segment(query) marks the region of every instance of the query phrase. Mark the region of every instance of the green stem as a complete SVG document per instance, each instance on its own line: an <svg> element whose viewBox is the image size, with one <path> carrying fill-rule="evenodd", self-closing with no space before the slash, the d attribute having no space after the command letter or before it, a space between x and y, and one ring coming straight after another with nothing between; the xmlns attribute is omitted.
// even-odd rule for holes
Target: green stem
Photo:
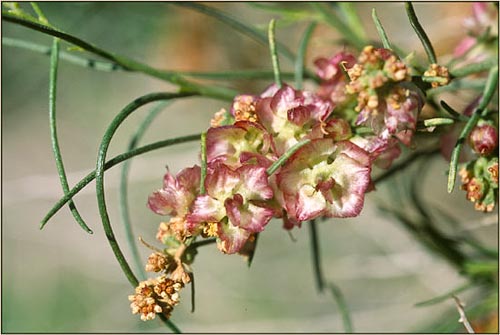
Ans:
<svg viewBox="0 0 500 335"><path fill-rule="evenodd" d="M171 100L176 98L180 98L192 95L193 94L153 93L138 98L126 106L112 121L108 127L104 135L99 148L96 166L96 192L98 205L103 227L106 237L117 260L123 272L133 287L136 287L139 283L123 254L115 237L110 221L106 205L104 190L104 174L107 151L112 138L118 127L122 124L124 120L140 107L153 101L166 100ZM171 323L167 323L167 326L171 327ZM175 332L176 328L170 328Z"/></svg>
<svg viewBox="0 0 500 335"><path fill-rule="evenodd" d="M58 64L59 44L59 39L54 38L51 54L49 93L49 119L50 129L52 148L60 181L64 194L69 193L69 187L66 174L58 141L56 118L56 103L57 81ZM75 203L71 200L69 203L69 207L73 216L82 229L91 234L94 232L86 225L76 207Z"/></svg>
<svg viewBox="0 0 500 335"><path fill-rule="evenodd" d="M115 63L104 62L92 59L83 58L64 51L60 51L59 55L60 59L79 66L91 68L96 70L105 71L116 71L122 68ZM6 46L15 47L28 50L46 55L50 55L51 48L44 45L39 44L28 41L12 38L6 37L2 37L2 45Z"/></svg>
<svg viewBox="0 0 500 335"><path fill-rule="evenodd" d="M365 41L361 38L355 33L339 18L337 14L332 11L327 7L323 4L313 2L311 5L315 8L318 13L320 18L325 22L337 30L341 35L345 37L347 43L353 46L358 50L362 50L365 45Z"/></svg>
<svg viewBox="0 0 500 335"><path fill-rule="evenodd" d="M434 298L416 303L414 306L417 307L421 307L433 305L449 299L454 295L455 295L464 291L470 288L474 287L474 283L467 283L449 292Z"/></svg>
<svg viewBox="0 0 500 335"><path fill-rule="evenodd" d="M39 21L44 24L49 25L49 23L47 19L41 10L36 2L30 2L31 5L36 14L37 14L38 18Z"/></svg>
<svg viewBox="0 0 500 335"><path fill-rule="evenodd" d="M275 84L280 88L282 87L282 82L280 72L279 59L277 54L275 36L275 27L276 23L275 19L272 19L269 24L268 30L268 34L269 46L271 57L274 75Z"/></svg>
<svg viewBox="0 0 500 335"><path fill-rule="evenodd" d="M271 175L278 170L281 166L285 164L288 159L299 149L303 146L309 143L311 141L308 139L302 141L297 143L293 146L286 152L276 161L266 170L266 172L269 176Z"/></svg>
<svg viewBox="0 0 500 335"><path fill-rule="evenodd" d="M373 184L378 184L384 181L390 177L394 174L401 171L405 169L409 166L416 160L423 156L432 155L439 153L441 149L437 148L435 149L431 149L427 151L422 151L414 153L407 158L402 162L381 174L373 179Z"/></svg>
<svg viewBox="0 0 500 335"><path fill-rule="evenodd" d="M488 76L483 94L476 109L462 130L453 150L451 156L447 190L450 194L454 188L457 171L458 161L461 149L468 136L485 110L488 104L492 98L497 86L498 80L498 66L491 69Z"/></svg>
<svg viewBox="0 0 500 335"><path fill-rule="evenodd" d="M211 80L255 80L259 79L266 80L273 79L274 75L273 71L265 70L240 70L228 71L208 72L161 70L166 75L178 75L183 77L187 77ZM125 69L115 63L80 57L64 51L59 52L60 59L75 65L100 71L111 72ZM7 37L2 37L2 45L5 46L19 48L39 53L50 56L51 47L29 41ZM282 79L294 79L296 74L292 72L281 72ZM318 76L313 76L309 73L305 73L303 77L319 82Z"/></svg>
<svg viewBox="0 0 500 335"><path fill-rule="evenodd" d="M432 119L428 119L424 120L424 126L427 127L432 127L444 125L449 125L454 123L455 121L454 119L446 118L430 118Z"/></svg>
<svg viewBox="0 0 500 335"><path fill-rule="evenodd" d="M440 104L446 112L450 114L455 120L462 121L468 121L469 117L465 116L466 115L461 114L456 111L443 100L442 101L441 99Z"/></svg>
<svg viewBox="0 0 500 335"><path fill-rule="evenodd" d="M363 23L360 18L353 3L349 2L337 2L336 4L340 10L344 17L347 25L353 33L359 40L366 41L366 33L363 27Z"/></svg>
<svg viewBox="0 0 500 335"><path fill-rule="evenodd" d="M323 276L321 268L320 253L316 222L315 220L311 220L309 223L311 249L311 251L313 262L313 270L316 286L318 291L321 292L324 290L324 283Z"/></svg>
<svg viewBox="0 0 500 335"><path fill-rule="evenodd" d="M336 302L339 309L341 313L345 333L353 333L353 326L348 306L340 289L335 284L330 282L328 286L329 286L331 292L333 297Z"/></svg>
<svg viewBox="0 0 500 335"><path fill-rule="evenodd" d="M487 60L482 62L469 64L462 67L456 69L450 70L450 75L453 77L464 77L469 75L478 73L490 70L491 68L497 64L498 64L498 60L496 59L491 58Z"/></svg>
<svg viewBox="0 0 500 335"><path fill-rule="evenodd" d="M201 135L201 167L200 188L200 195L204 195L206 192L205 185L205 181L207 173L207 163L206 142L206 138L207 134L208 133L204 132Z"/></svg>
<svg viewBox="0 0 500 335"><path fill-rule="evenodd" d="M375 8L373 8L372 11L372 19L376 27L379 36L383 44L384 48L392 50L392 48L386 33L377 15Z"/></svg>
<svg viewBox="0 0 500 335"><path fill-rule="evenodd" d="M141 258L133 232L128 205L128 192L127 181L130 168L131 160L127 160L122 166L120 180L120 189L119 193L120 199L119 203L120 205L120 212L123 226L125 230L127 242L133 258L137 272L139 273L142 280L146 280L146 274L144 270ZM126 151L130 151L136 148L138 143L143 136L145 132L154 119L166 106L169 102L163 102L154 107L139 125L136 131L131 138Z"/></svg>
<svg viewBox="0 0 500 335"><path fill-rule="evenodd" d="M51 26L44 25L34 21L18 16L7 11L2 11L2 18L7 21L21 25L64 40L81 48L89 52L93 53L117 64L127 70L139 72L146 74L155 78L163 80L180 86L181 91L196 93L204 96L227 101L232 101L237 92L233 90L226 88L214 86L206 86L190 82L178 74L174 74L155 69L147 65L126 57L115 54L109 52Z"/></svg>
<svg viewBox="0 0 500 335"><path fill-rule="evenodd" d="M304 74L304 70L305 56L308 44L314 30L317 24L316 22L313 22L308 25L300 42L298 50L297 57L295 63L295 85L296 89L302 89L302 86Z"/></svg>
<svg viewBox="0 0 500 335"><path fill-rule="evenodd" d="M122 154L116 156L106 162L103 169L107 170L118 164L131 158L154 150L174 145L188 142L199 141L200 134L194 134L181 137L164 140L152 143ZM66 194L54 205L41 221L40 228L41 230L53 216L80 191L87 185L95 179L96 174L95 170L87 175L81 180Z"/></svg>
<svg viewBox="0 0 500 335"><path fill-rule="evenodd" d="M437 64L437 60L434 49L426 33L423 28L419 22L411 2L405 2L405 6L410 23L415 32L419 38L423 46L426 53L431 64Z"/></svg>

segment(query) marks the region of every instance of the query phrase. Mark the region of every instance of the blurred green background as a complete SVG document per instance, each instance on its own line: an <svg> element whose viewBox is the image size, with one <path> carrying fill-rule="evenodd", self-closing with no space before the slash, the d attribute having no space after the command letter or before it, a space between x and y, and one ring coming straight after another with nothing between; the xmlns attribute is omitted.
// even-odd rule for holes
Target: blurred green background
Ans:
<svg viewBox="0 0 500 335"><path fill-rule="evenodd" d="M100 224L93 183L75 197L76 206L95 233L89 236L79 228L66 208L60 211L41 232L38 228L39 221L62 194L51 149L48 120L48 91L49 57L4 45L2 49L2 332L162 332L166 330L159 321L143 322L131 314L127 297L133 291L114 258ZM193 267L196 275L196 312L190 313L190 289L183 290L181 303L174 311L172 319L184 332L343 332L341 317L332 297L317 294L313 278L307 226L293 231L295 243L282 228L280 221L272 221L261 236L252 267L248 269L242 257L222 255L213 245L202 248ZM405 332L423 329L455 306L451 300L428 307L414 307L415 303L443 294L463 283L464 279L443 259L429 252L395 220L378 212L375 204L386 201L387 185L368 195L362 215L354 219L335 220L319 224L320 242L325 277L340 286L351 312L356 332ZM171 4L151 3L62 2L39 4L50 22L66 31L101 47L163 69L209 71L271 68L268 49L211 18ZM99 143L107 125L127 103L146 93L176 89L171 85L138 73L96 71L60 61L57 102L59 140L70 185L74 184L94 168ZM129 192L132 222L136 234L153 243L160 218L145 207L147 196L161 185L166 164L173 172L197 162L198 144L190 143L156 151L134 159L131 168ZM496 215L476 215L460 190L446 195L446 162L438 156L426 164L427 173L422 181L425 201L447 210L471 228L487 244L497 248L498 227ZM204 98L193 98L176 102L158 117L141 143L200 132L208 127L211 116L221 108L229 108L228 103ZM439 55L449 53L465 34L460 24L472 12L468 3L418 3L415 8ZM362 3L357 6L370 38L377 39L370 10L375 7L393 43L422 55L422 48L408 22L402 3ZM129 256L118 210L119 167L107 171L106 183L108 207L117 238L125 252ZM307 57L308 66L319 56L328 56L344 48L333 43L340 36L328 26L320 25L315 31ZM264 30L273 16L245 3L208 3ZM125 151L129 138L146 112L146 107L123 124L113 139L108 158ZM2 36L23 39L50 46L51 37L2 21ZM305 23L284 26L278 23L277 38L296 51ZM270 82L260 81L237 81L229 84L241 92L258 93ZM283 59L282 69L292 71L294 65ZM140 245L141 253L145 260L149 252ZM471 291L460 296L466 302Z"/></svg>

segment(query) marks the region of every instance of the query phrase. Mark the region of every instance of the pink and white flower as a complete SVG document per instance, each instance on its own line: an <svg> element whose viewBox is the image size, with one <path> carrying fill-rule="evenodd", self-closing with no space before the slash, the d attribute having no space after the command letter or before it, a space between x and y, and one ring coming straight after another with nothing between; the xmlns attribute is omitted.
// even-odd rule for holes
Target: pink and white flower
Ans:
<svg viewBox="0 0 500 335"><path fill-rule="evenodd" d="M148 203L148 207L154 212L160 215L167 215L184 217L188 213L191 206L199 192L201 171L200 167L195 165L195 166L181 170L174 178L168 170L164 177L163 188L154 192L149 196Z"/></svg>
<svg viewBox="0 0 500 335"><path fill-rule="evenodd" d="M262 94L263 98L257 103L256 112L260 122L264 127L273 137L274 142L277 155L281 155L302 139L307 138L321 138L323 134L321 127L321 123L325 121L332 111L332 105L328 102L322 100L311 92L296 91L292 87L285 85L280 89L273 85Z"/></svg>
<svg viewBox="0 0 500 335"><path fill-rule="evenodd" d="M272 140L270 134L259 124L247 121L238 121L233 125L214 128L210 128L207 133L206 143L207 145L207 161L210 162L220 161L229 166L235 168L253 159L258 165L268 167L276 158L272 152Z"/></svg>
<svg viewBox="0 0 500 335"><path fill-rule="evenodd" d="M244 165L234 170L222 163L217 162L209 164L205 182L206 194L198 196L195 201L192 212L187 217L187 227L191 232L201 228L203 224L216 224L217 245L220 250L229 254L234 253L241 249L251 234L262 231L274 214L274 210L265 206L265 202L273 198L273 191L268 182L265 168L252 165Z"/></svg>
<svg viewBox="0 0 500 335"><path fill-rule="evenodd" d="M283 191L284 206L288 214L288 218L293 222L299 222L313 219L321 216L334 217L353 217L359 214L363 206L365 193L370 183L371 160L367 152L349 141L335 142L331 139L318 139L312 141L298 150L281 169L277 176L278 187Z"/></svg>

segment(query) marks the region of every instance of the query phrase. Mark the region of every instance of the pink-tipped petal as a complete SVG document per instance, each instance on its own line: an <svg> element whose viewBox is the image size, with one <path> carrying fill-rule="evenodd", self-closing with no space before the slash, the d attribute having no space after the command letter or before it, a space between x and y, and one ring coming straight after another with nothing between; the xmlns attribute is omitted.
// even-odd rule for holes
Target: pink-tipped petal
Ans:
<svg viewBox="0 0 500 335"><path fill-rule="evenodd" d="M220 222L218 225L218 235L217 246L219 250L227 254L232 254L238 252L244 245L252 233L226 222Z"/></svg>

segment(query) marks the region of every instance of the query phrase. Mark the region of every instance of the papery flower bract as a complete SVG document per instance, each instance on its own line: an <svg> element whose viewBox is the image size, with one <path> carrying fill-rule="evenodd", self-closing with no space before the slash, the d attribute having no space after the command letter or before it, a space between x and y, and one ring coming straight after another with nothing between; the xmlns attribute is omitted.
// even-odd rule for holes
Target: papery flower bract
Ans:
<svg viewBox="0 0 500 335"><path fill-rule="evenodd" d="M219 162L208 164L207 176L205 182L206 194L198 196L194 203L192 213L187 216L187 226L190 231L196 231L203 227L203 224L216 225L216 232L218 248L222 251L230 254L239 251L252 233L261 232L274 214L273 210L265 206L265 201L272 199L274 193L268 183L266 171L264 167L249 165L244 165L234 170Z"/></svg>
<svg viewBox="0 0 500 335"><path fill-rule="evenodd" d="M331 139L319 139L312 141L295 152L279 172L277 176L278 186L282 190L285 204L289 219L300 222L313 219L320 216L335 217L353 217L359 214L363 206L365 193L370 183L371 161L369 155L365 151L349 141L335 142Z"/></svg>
<svg viewBox="0 0 500 335"><path fill-rule="evenodd" d="M189 208L199 191L201 170L199 166L193 166L195 167L182 169L174 178L168 170L164 177L163 188L156 191L151 194L148 200L148 206L153 212L162 215L184 216L189 210Z"/></svg>
<svg viewBox="0 0 500 335"><path fill-rule="evenodd" d="M364 150L369 154L373 164L380 168L387 169L391 166L393 161L400 156L401 150L398 142L396 138L383 139L379 137L375 136L370 136L364 137L358 136L354 136L349 140Z"/></svg>
<svg viewBox="0 0 500 335"><path fill-rule="evenodd" d="M206 141L207 149L207 162L219 161L231 167L238 167L254 157L258 164L262 166L267 166L273 163L267 159L275 160L275 156L271 153L272 145L271 137L263 127L256 123L245 121L238 121L233 125L214 128L210 128L207 133Z"/></svg>
<svg viewBox="0 0 500 335"><path fill-rule="evenodd" d="M256 107L256 112L260 122L273 137L274 142L277 155L281 155L294 145L304 138L320 138L324 135L321 128L322 124L331 113L332 107L330 103L321 99L312 93L308 92L297 91L285 84L281 89L277 89L274 84L263 93Z"/></svg>
<svg viewBox="0 0 500 335"><path fill-rule="evenodd" d="M341 104L346 100L345 86L348 81L341 68L341 63L343 63L345 68L348 69L352 67L356 62L354 55L344 52L340 52L329 58L319 58L314 61L314 65L316 66L316 74L321 78L320 86L317 91L317 95L321 98L332 102L336 105Z"/></svg>
<svg viewBox="0 0 500 335"><path fill-rule="evenodd" d="M386 101L387 107L384 118L385 127L381 134L380 134L382 138L387 139L392 136L396 136L401 142L407 146L409 146L414 132L415 131L418 114L422 108L424 103L423 95L417 87L410 83L405 83L405 85L399 85L393 88L392 93L388 96Z"/></svg>
<svg viewBox="0 0 500 335"><path fill-rule="evenodd" d="M191 168L186 168L180 171L175 177L171 175L169 171L165 174L164 179L163 188L154 192L149 196L148 203L148 207L154 212L161 215L171 215L172 217L168 223L161 223L158 231L157 238L163 243L168 243L171 236L175 236L176 240L183 241L188 236L185 226L185 218L189 211L196 197L199 193L201 175L201 171L200 167L195 165Z"/></svg>

